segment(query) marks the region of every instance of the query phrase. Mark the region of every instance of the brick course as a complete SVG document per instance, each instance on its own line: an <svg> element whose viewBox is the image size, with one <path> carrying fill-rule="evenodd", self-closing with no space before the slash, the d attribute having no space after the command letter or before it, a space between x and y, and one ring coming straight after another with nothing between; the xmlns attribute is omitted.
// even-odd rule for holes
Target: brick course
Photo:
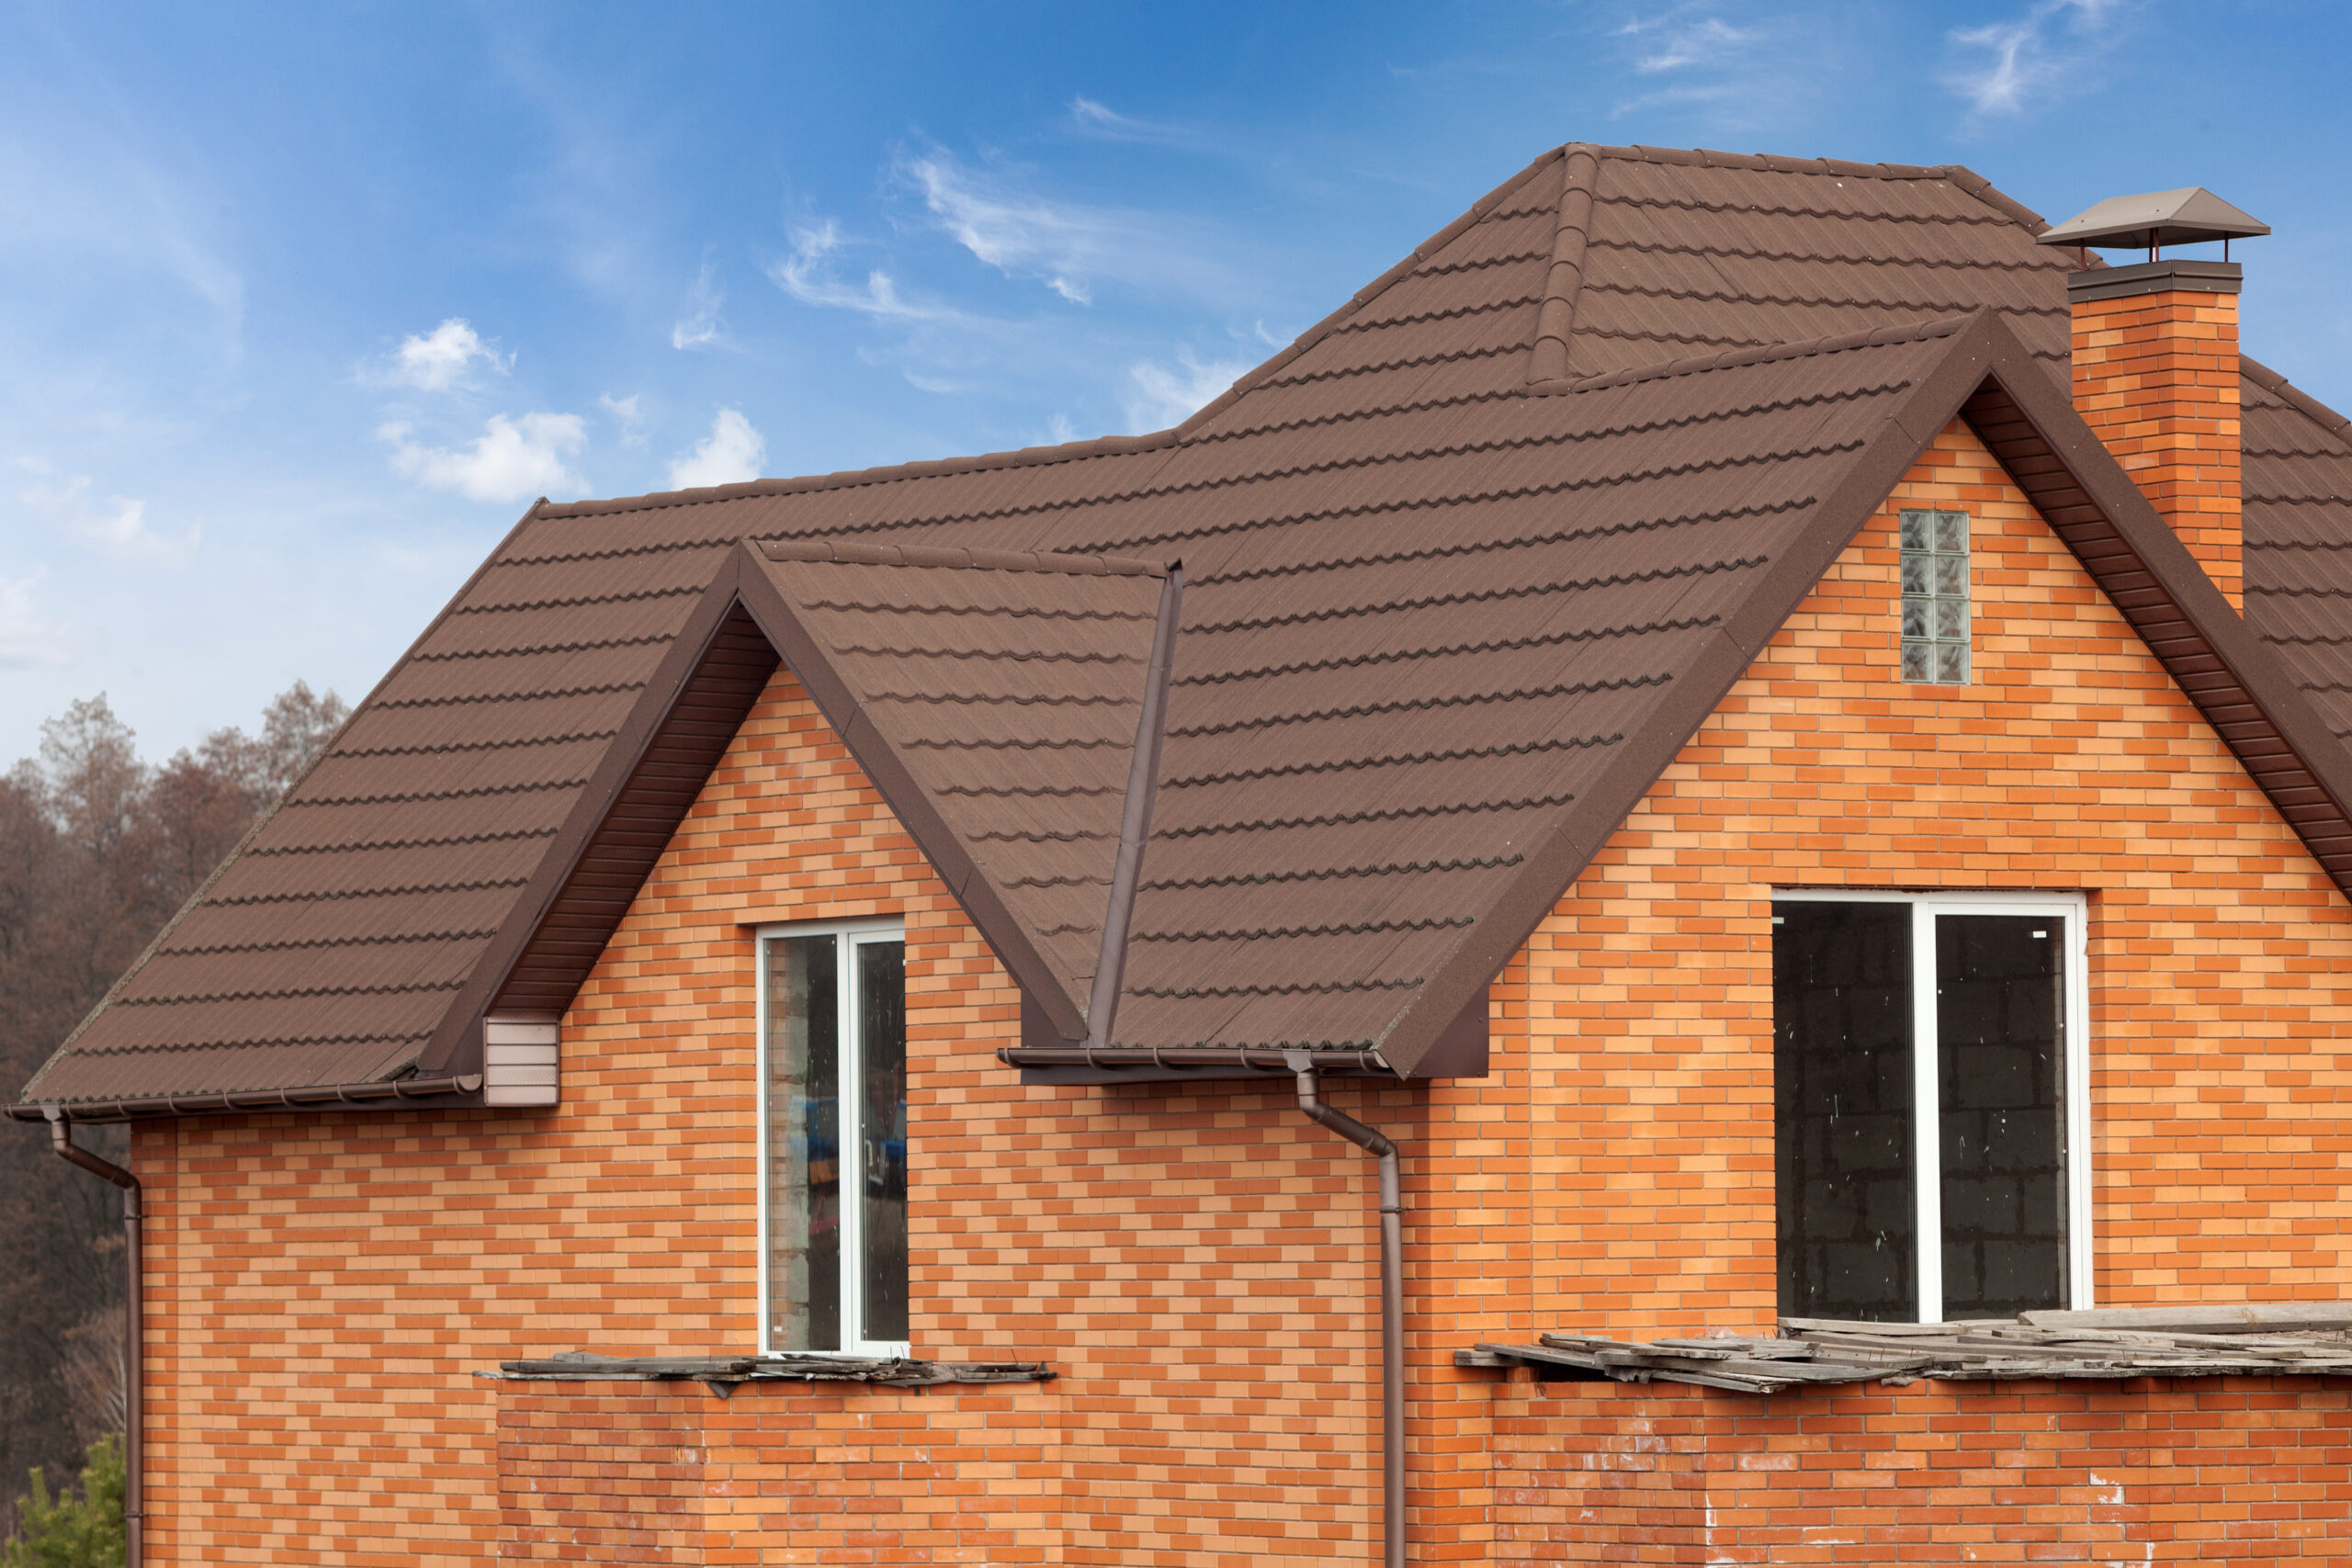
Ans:
<svg viewBox="0 0 2352 1568"><path fill-rule="evenodd" d="M2236 608L2243 604L2241 378L2237 295L2168 291L2074 303L2072 313L2072 371L2075 405Z"/></svg>
<svg viewBox="0 0 2352 1568"><path fill-rule="evenodd" d="M1379 1534L1371 1161L1298 1116L1287 1085L1024 1089L992 1056L1017 1031L1017 994L789 672L778 672L565 1020L564 1105L550 1113L206 1118L142 1125L134 1154L151 1196L152 1548L156 1563L662 1560L742 1562L1305 1563L1364 1558ZM1424 1562L1546 1559L1521 1531L1521 1456L1581 1452L1582 1421L1667 1421L1608 1390L1547 1397L1450 1364L1455 1348L1560 1328L1625 1334L1769 1325L1774 1313L1769 893L1775 885L2080 889L2090 897L2098 1259L2102 1304L2346 1294L2341 1121L2352 910L1969 432L1948 428L1496 982L1493 1074L1418 1089L1333 1085L1333 1100L1397 1137L1406 1153L1415 1552ZM1060 1382L986 1391L749 1387L724 1403L694 1385L493 1383L473 1374L520 1354L741 1352L756 1343L752 924L893 915L908 926L914 1345L920 1356L1048 1360ZM1976 518L1977 683L1947 690L1896 681L1895 510L1962 505ZM1906 1442L1927 1393L1872 1392L1645 1435L1687 1469L1726 1452L1759 1474L1844 1421L1863 1446ZM1940 1393L1951 1443L1988 1445L1986 1475L2026 1461L2029 1425ZM1894 1515L1868 1550L1945 1550L1942 1525ZM2278 1398L2326 1427L2337 1393L2229 1386L2212 1398ZM2124 1406L2018 1406L2071 1441ZM2000 1486L1952 1483L1950 1506L1973 1520L2006 1506ZM2194 1407L2174 1423L2202 1447L2229 1427Z"/></svg>

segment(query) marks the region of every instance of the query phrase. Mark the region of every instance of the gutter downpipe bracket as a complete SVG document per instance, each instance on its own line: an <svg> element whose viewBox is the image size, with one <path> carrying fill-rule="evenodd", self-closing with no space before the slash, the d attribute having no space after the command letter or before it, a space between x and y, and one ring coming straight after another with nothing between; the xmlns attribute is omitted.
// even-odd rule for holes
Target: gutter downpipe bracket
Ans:
<svg viewBox="0 0 2352 1568"><path fill-rule="evenodd" d="M1401 1226L1403 1212L1397 1146L1387 1136L1321 1101L1312 1052L1288 1049L1283 1055L1295 1076L1300 1109L1309 1119L1365 1149L1378 1159L1379 1209L1381 1235L1381 1292L1384 1498L1383 1519L1385 1568L1406 1568L1405 1381Z"/></svg>
<svg viewBox="0 0 2352 1568"><path fill-rule="evenodd" d="M73 1143L67 1111L52 1102L40 1108L50 1124L52 1150L66 1161L115 1185L123 1190L127 1275L125 1306L125 1526L126 1568L141 1568L143 1552L143 1278L141 1251L142 1187L133 1173Z"/></svg>

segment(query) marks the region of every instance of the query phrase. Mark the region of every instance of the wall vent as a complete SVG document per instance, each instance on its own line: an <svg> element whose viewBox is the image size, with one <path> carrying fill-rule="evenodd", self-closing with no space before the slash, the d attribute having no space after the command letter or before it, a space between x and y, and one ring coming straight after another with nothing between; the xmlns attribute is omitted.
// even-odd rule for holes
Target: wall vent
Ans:
<svg viewBox="0 0 2352 1568"><path fill-rule="evenodd" d="M560 1022L548 1015L491 1015L484 1019L484 1102L491 1107L545 1107L560 1103Z"/></svg>

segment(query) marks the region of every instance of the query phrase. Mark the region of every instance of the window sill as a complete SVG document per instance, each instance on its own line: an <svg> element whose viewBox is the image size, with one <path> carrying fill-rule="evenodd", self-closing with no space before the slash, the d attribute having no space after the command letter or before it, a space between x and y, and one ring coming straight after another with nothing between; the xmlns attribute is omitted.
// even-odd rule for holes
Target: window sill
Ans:
<svg viewBox="0 0 2352 1568"><path fill-rule="evenodd" d="M1012 1362L946 1363L903 1358L875 1359L839 1354L751 1356L614 1358L573 1350L547 1359L503 1361L497 1371L477 1375L504 1381L582 1382L633 1381L696 1381L725 1398L741 1383L764 1382L833 1382L904 1388L952 1383L1042 1382L1057 1375L1045 1363Z"/></svg>

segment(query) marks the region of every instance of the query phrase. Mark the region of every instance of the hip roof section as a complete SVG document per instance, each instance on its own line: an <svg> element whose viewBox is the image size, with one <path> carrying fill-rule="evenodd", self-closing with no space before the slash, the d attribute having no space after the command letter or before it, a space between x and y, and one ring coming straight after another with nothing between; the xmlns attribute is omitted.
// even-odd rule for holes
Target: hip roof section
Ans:
<svg viewBox="0 0 2352 1568"><path fill-rule="evenodd" d="M1871 483L1892 484L1929 408L1968 397L1973 311L2063 384L2066 258L2032 243L2041 222L1967 171L1575 145L1546 154L1177 430L990 457L532 510L367 701L318 764L28 1089L28 1099L83 1100L380 1080L449 1060L578 873L584 822L627 792L660 728L647 707L730 637L732 684L698 708L704 750L775 637L714 585L760 576L842 674L849 703L975 865L1066 1001L1081 1006L1100 933L1107 819L1136 736L1125 677L1163 569L1181 558L1188 580L1116 1043L1384 1048L1442 1027L1529 927L1681 737L1673 732L1815 558ZM2254 367L2247 380L2247 615L2346 730L2352 646L2319 607L2352 591L2352 448L2324 409ZM1045 588L1038 574L867 558L865 546L1117 558L1136 569ZM627 876L607 869L599 904L525 1001L553 1006ZM1012 694L1049 675L1056 703L1023 705Z"/></svg>

